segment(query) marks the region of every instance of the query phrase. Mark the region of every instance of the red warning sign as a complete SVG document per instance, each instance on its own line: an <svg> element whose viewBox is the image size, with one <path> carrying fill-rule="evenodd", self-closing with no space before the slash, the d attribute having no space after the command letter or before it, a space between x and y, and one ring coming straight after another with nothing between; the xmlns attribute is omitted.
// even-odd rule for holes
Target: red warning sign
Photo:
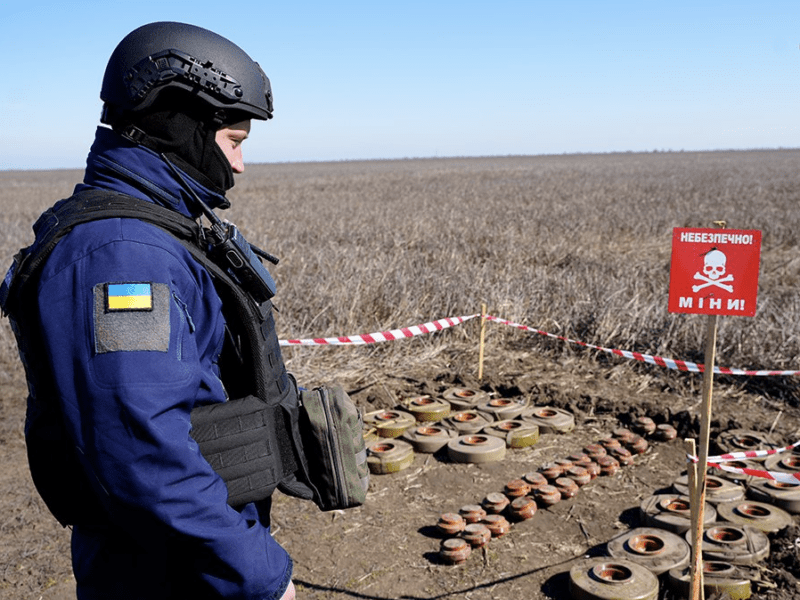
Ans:
<svg viewBox="0 0 800 600"><path fill-rule="evenodd" d="M755 230L699 229L675 228L673 231L669 294L669 313L679 313L754 316L756 308L761 239L761 231Z"/></svg>

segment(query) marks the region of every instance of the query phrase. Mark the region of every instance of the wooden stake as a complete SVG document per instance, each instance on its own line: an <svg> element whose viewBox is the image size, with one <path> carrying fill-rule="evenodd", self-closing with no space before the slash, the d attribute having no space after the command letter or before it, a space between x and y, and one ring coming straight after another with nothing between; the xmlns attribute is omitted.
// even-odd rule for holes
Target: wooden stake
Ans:
<svg viewBox="0 0 800 600"><path fill-rule="evenodd" d="M701 411L700 444L697 468L696 499L697 508L696 513L697 519L693 524L693 539L699 544L703 535L704 509L706 494L705 484L709 449L710 425L712 410L713 374L715 359L718 315L709 315L707 320L706 343L704 358L703 398ZM698 579L702 583L702 559L698 559L693 566L692 581ZM702 600L702 586L700 599ZM698 547L697 553L701 554Z"/></svg>
<svg viewBox="0 0 800 600"><path fill-rule="evenodd" d="M698 461L694 469L696 480L694 487L690 483L690 488L694 493L690 501L692 506L697 508L691 509L692 519L693 559L691 569L691 591L700 595L691 595L692 600L703 600L703 576L702 545L705 501L706 495L706 475L709 449L710 425L712 410L713 378L715 361L718 315L708 315L706 333L706 343L704 355L704 373L703 382L700 433L700 445L698 457ZM726 221L714 221L715 226L722 229L726 228Z"/></svg>
<svg viewBox="0 0 800 600"><path fill-rule="evenodd" d="M487 306L484 302L481 305L481 326L480 331L479 354L478 381L482 381L483 373L484 347Z"/></svg>
<svg viewBox="0 0 800 600"><path fill-rule="evenodd" d="M687 468L689 485L692 540L692 558L690 566L691 574L690 591L689 600L703 600L703 566L701 546L702 542L702 532L698 538L698 529L694 524L698 523L697 512L698 502L697 504L698 490L697 463L690 462ZM684 439L684 451L691 456L697 456L695 439Z"/></svg>

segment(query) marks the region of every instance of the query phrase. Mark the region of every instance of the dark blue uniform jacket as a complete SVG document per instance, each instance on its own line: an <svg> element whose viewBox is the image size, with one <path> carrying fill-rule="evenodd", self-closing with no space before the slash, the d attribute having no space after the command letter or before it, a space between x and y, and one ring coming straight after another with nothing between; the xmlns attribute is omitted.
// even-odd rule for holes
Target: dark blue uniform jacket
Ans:
<svg viewBox="0 0 800 600"><path fill-rule="evenodd" d="M291 559L270 535L268 509L251 504L238 511L228 506L226 486L202 456L190 435L190 412L196 405L227 400L217 364L223 344L224 326L220 300L207 273L173 237L156 227L133 219L108 219L79 225L58 244L44 266L38 292L39 311L49 353L45 358L52 367L68 428L103 507L94 524L74 527L72 539L73 563L80 599L122 599L211 598L264 599L281 597L291 577ZM100 128L88 158L84 183L75 189L105 188L155 202L193 217L198 211L161 158L150 150L130 143L108 129ZM197 194L213 207L222 205L226 199L189 180Z"/></svg>

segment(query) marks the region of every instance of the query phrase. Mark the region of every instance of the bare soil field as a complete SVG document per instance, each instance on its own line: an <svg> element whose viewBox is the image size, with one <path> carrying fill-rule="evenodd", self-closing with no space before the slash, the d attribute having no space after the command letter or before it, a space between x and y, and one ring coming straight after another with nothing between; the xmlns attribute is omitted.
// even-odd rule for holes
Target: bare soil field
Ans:
<svg viewBox="0 0 800 600"><path fill-rule="evenodd" d="M754 319L722 319L717 364L745 368L799 369L798 226L799 151L769 152L429 160L305 165L256 165L234 187L231 216L251 238L282 258L276 270L281 339L357 334L414 325L436 318L473 314L485 300L491 314L594 344L702 362L703 319L665 314L671 227L706 226L723 211L731 226L764 231L759 311ZM569 568L584 557L605 555L608 540L643 523L639 507L651 495L668 490L687 465L679 439L698 437L702 376L635 362L489 323L483 379L477 377L479 319L415 339L358 347L285 347L288 368L307 386L338 380L365 411L396 407L403 399L423 395L438 397L451 386L478 388L495 397L565 409L576 417L570 433L544 433L533 447L509 450L503 460L480 464L454 463L443 453L416 455L410 466L394 474L373 475L366 505L353 510L322 513L312 504L278 495L273 509L274 535L293 556L299 599L569 599ZM73 599L68 534L48 515L28 476L23 437L25 382L5 319L0 335L0 478L0 596L11 599ZM483 500L509 482L606 437L644 415L677 428L678 441L650 441L649 449L613 475L597 477L576 494L520 522L459 565L445 565L437 553L442 539L434 527L440 515ZM711 440L730 430L745 429L771 435L782 445L800 440L800 395L796 377L767 378L716 377ZM0 173L0 198L6 207L0 249L5 261L30 238L30 222L55 199L68 195L80 172L7 173ZM770 555L757 564L753 597L774 600L800 599L800 522L795 514L789 527L770 535ZM681 598L662 580L660 600Z"/></svg>

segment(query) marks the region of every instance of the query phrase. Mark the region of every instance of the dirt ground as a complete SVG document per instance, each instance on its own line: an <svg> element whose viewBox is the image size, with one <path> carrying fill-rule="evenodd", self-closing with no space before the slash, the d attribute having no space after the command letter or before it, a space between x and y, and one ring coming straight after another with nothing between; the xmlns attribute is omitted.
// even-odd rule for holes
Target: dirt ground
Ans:
<svg viewBox="0 0 800 600"><path fill-rule="evenodd" d="M569 599L569 568L579 559L603 554L607 540L641 524L639 504L656 492L667 490L687 466L679 439L698 435L701 375L679 374L674 379L694 378L690 385L672 386L670 376L648 370L654 367L630 365L621 360L575 355L548 358L522 349L504 353L501 364L487 363L483 380L434 365L416 367L400 373L384 373L379 382L344 381L357 403L366 410L392 407L398 399L426 394L436 397L451 386L477 387L498 396L566 409L575 415L576 427L571 433L546 433L533 447L508 451L504 460L482 464L451 463L443 454L417 454L411 466L395 474L373 475L366 505L347 511L322 513L313 504L281 496L275 499L274 534L294 558L298 599L494 599L498 598ZM575 497L541 509L530 519L512 525L510 532L476 551L462 565L444 565L437 555L441 539L433 528L442 512L457 512L462 505L479 503L489 492L501 492L505 483L606 437L643 414L660 423L672 423L678 430L678 441L652 442L648 450L614 475L599 477L580 489ZM0 499L0 557L7 559L0 576L0 595L8 600L39 598L58 600L73 598L68 552L68 535L46 514L28 479L21 436L21 389L4 386L0 417L20 420L15 436L1 440L3 493ZM769 397L748 391L739 381L716 381L711 440L727 429L771 430L782 445L800 439L800 410L797 396ZM777 534L770 534L770 555L757 566L760 583L753 586L755 599L784 600L800 597L800 529L796 515L791 526ZM680 598L662 582L660 599Z"/></svg>

